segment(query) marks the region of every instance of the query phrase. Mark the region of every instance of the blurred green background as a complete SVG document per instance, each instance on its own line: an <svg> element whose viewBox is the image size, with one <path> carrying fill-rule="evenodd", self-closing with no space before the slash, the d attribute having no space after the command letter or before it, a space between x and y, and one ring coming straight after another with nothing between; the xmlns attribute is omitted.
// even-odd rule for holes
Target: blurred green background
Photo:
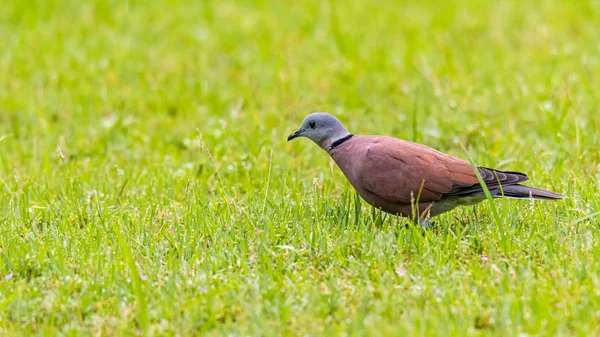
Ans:
<svg viewBox="0 0 600 337"><path fill-rule="evenodd" d="M600 334L598 323L598 231L600 175L600 85L600 2L594 1L175 1L7 1L0 10L0 253L0 328L2 335L132 335L225 335L570 335ZM499 233L486 204L451 212L439 218L443 229L424 234L393 217L384 217L356 201L354 192L326 154L307 140L286 144L286 137L313 110L334 113L354 134L383 134L416 141L465 159L464 146L479 165L526 172L537 186L570 195L570 199L556 203L498 202L508 232Z"/></svg>

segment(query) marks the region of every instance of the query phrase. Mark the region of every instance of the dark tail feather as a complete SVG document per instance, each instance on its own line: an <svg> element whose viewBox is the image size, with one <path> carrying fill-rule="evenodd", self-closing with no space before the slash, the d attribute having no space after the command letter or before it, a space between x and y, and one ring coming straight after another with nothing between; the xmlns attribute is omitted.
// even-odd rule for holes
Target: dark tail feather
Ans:
<svg viewBox="0 0 600 337"><path fill-rule="evenodd" d="M544 200L550 200L561 199L566 198L566 196L556 193L536 188L517 184L513 185L503 186L504 197L511 198L521 198L528 199L530 198ZM499 197L502 196L502 192L497 188L495 195Z"/></svg>

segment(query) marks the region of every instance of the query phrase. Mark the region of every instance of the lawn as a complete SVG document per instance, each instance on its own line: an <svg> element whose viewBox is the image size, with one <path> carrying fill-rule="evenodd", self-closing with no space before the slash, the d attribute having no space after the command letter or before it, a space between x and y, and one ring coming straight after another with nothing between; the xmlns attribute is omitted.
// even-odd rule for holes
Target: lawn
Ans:
<svg viewBox="0 0 600 337"><path fill-rule="evenodd" d="M226 336L600 336L600 3L596 1L372 1L165 1L50 1L3 1L0 12L0 328L1 336L190 336L195 335ZM534 185L570 196L558 202L497 200L494 204L502 221L496 221L489 203L457 209L436 218L438 226L426 232L402 219L377 212L361 201L329 156L305 138L287 144L286 138L313 110L334 113L354 134L381 134L416 141L487 167L526 172Z"/></svg>

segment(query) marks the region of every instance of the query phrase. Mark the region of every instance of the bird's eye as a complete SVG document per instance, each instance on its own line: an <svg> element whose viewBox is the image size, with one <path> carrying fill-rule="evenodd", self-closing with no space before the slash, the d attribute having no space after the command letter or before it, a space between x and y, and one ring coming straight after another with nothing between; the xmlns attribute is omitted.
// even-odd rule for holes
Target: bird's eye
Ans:
<svg viewBox="0 0 600 337"><path fill-rule="evenodd" d="M316 127L316 122L312 121L310 122L309 123L309 127L313 129Z"/></svg>

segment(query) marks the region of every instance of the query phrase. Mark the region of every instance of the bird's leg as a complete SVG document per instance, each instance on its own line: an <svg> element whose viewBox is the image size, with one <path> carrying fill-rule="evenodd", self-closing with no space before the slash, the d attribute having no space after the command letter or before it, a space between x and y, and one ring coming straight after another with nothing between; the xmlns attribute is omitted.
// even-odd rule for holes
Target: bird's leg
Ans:
<svg viewBox="0 0 600 337"><path fill-rule="evenodd" d="M432 227L433 227L434 223L429 219L431 218L423 218L419 220L419 225L424 229L428 229Z"/></svg>
<svg viewBox="0 0 600 337"><path fill-rule="evenodd" d="M431 219L430 212L431 208L433 205L433 203L430 203L425 210L421 212L419 217L418 220L420 226L425 229L431 228L433 224L430 219Z"/></svg>

